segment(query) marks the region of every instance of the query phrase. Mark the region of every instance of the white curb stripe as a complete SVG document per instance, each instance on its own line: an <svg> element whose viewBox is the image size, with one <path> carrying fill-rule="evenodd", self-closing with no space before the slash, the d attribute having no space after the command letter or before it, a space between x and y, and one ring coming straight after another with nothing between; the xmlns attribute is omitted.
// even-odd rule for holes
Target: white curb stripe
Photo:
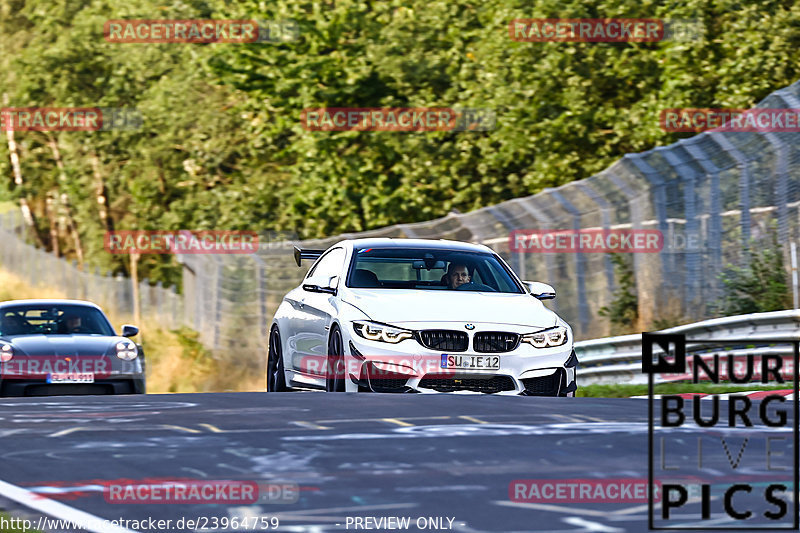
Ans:
<svg viewBox="0 0 800 533"><path fill-rule="evenodd" d="M0 480L0 496L7 498L31 509L65 522L70 522L82 530L94 533L139 533L133 530L114 525L104 519L68 506L56 501L46 498L27 490Z"/></svg>

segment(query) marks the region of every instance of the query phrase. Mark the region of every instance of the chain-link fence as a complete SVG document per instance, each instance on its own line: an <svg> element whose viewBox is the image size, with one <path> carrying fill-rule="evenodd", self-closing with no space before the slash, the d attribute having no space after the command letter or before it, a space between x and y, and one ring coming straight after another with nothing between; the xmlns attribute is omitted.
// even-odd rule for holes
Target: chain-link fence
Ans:
<svg viewBox="0 0 800 533"><path fill-rule="evenodd" d="M514 250L510 235L513 230L642 229L660 230L665 244L659 253L634 253L627 256L633 267L640 326L650 328L709 318L724 289L719 274L728 265L742 265L753 247L773 246L769 235L774 229L781 244L800 237L800 133L706 132L641 154L629 154L597 175L525 198L516 199L465 214L452 214L440 219L301 243L304 247L324 249L338 240L359 237L442 238L487 244L503 256L523 279L543 281L556 286L558 297L550 306L571 323L578 339L590 339L611 334L609 317L599 314L619 294L620 275L609 253L526 253ZM267 239L258 253L248 256L183 256L185 297L191 325L201 332L203 341L214 348L263 355L267 325L284 294L298 285L307 269L296 268L292 256L292 243ZM767 97L757 108L800 109L800 81Z"/></svg>
<svg viewBox="0 0 800 533"><path fill-rule="evenodd" d="M0 216L0 266L17 275L33 287L45 287L58 291L53 296L92 301L98 304L106 311L118 317L132 318L134 314L134 294L132 280L121 275L113 276L110 272L104 275L98 270L92 272L79 269L75 261L70 262L35 247L25 242L22 218L19 212L11 211ZM175 287L165 288L159 283L153 286L145 279L139 283L140 312L142 317L170 328L179 327L185 323L183 295L178 294Z"/></svg>
<svg viewBox="0 0 800 533"><path fill-rule="evenodd" d="M141 283L142 315L172 327L185 324L200 332L202 342L219 353L227 353L256 370L262 367L267 325L284 294L299 284L306 270L295 267L291 245L322 249L342 239L369 237L449 239L487 244L503 256L523 279L548 282L557 288L558 298L548 304L570 323L579 341L611 334L610 319L599 312L620 293L620 276L609 253L526 253L514 249L512 235L515 230L658 229L664 237L664 247L659 253L634 253L627 256L633 267L640 327L672 325L714 316L712 305L724 294L719 274L727 266L747 263L751 250L771 246L773 229L782 245L799 239L800 229L800 133L732 133L706 132L668 146L625 156L609 168L587 179L464 214L453 214L433 221L393 226L372 231L298 243L276 236L263 238L258 254L182 255L184 294L178 297L173 290ZM33 284L57 285L70 297L96 301L115 313L132 314L132 283L125 278L80 271L76 266L21 242L19 221L15 213L0 219L0 263ZM800 110L800 81L767 97L758 107Z"/></svg>

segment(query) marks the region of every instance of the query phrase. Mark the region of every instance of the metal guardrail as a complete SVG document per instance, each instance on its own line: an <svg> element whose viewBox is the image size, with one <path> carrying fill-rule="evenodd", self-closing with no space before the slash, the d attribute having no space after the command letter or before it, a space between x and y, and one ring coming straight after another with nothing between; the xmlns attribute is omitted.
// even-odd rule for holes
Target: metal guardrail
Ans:
<svg viewBox="0 0 800 533"><path fill-rule="evenodd" d="M647 384L647 375L642 373L642 355L641 334L628 335L577 342L574 347L580 363L579 378L582 384ZM738 339L745 338L753 342L764 340L800 340L800 309L717 318L663 330L660 333L678 333L686 335L688 343L693 339L715 340ZM788 356L792 356L792 348L771 348L768 352ZM733 349L726 353L752 353L752 348L744 347L740 349Z"/></svg>

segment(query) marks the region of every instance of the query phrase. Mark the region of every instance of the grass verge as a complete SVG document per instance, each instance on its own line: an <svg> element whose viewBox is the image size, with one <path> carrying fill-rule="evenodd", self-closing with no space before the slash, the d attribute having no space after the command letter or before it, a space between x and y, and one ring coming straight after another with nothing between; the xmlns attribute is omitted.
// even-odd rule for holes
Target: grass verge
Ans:
<svg viewBox="0 0 800 533"><path fill-rule="evenodd" d="M780 386L766 385L755 383L748 386L721 384L695 384L688 382L656 384L654 388L654 394L673 394L692 393L719 394L760 390L784 390L793 388L792 383L786 383ZM633 396L646 396L648 392L648 385L594 385L578 386L577 397L627 398Z"/></svg>
<svg viewBox="0 0 800 533"><path fill-rule="evenodd" d="M25 529L23 524L19 518L13 517L4 512L0 512L0 533L42 533L34 529Z"/></svg>

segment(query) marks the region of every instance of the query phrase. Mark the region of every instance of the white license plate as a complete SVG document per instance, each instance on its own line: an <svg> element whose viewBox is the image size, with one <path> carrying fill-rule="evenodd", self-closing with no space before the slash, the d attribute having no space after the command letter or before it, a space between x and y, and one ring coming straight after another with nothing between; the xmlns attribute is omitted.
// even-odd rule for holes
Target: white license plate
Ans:
<svg viewBox="0 0 800 533"><path fill-rule="evenodd" d="M47 375L47 383L94 383L94 373L52 373Z"/></svg>
<svg viewBox="0 0 800 533"><path fill-rule="evenodd" d="M500 370L500 356L466 355L454 355L442 354L441 359L441 367L447 369L476 370Z"/></svg>

